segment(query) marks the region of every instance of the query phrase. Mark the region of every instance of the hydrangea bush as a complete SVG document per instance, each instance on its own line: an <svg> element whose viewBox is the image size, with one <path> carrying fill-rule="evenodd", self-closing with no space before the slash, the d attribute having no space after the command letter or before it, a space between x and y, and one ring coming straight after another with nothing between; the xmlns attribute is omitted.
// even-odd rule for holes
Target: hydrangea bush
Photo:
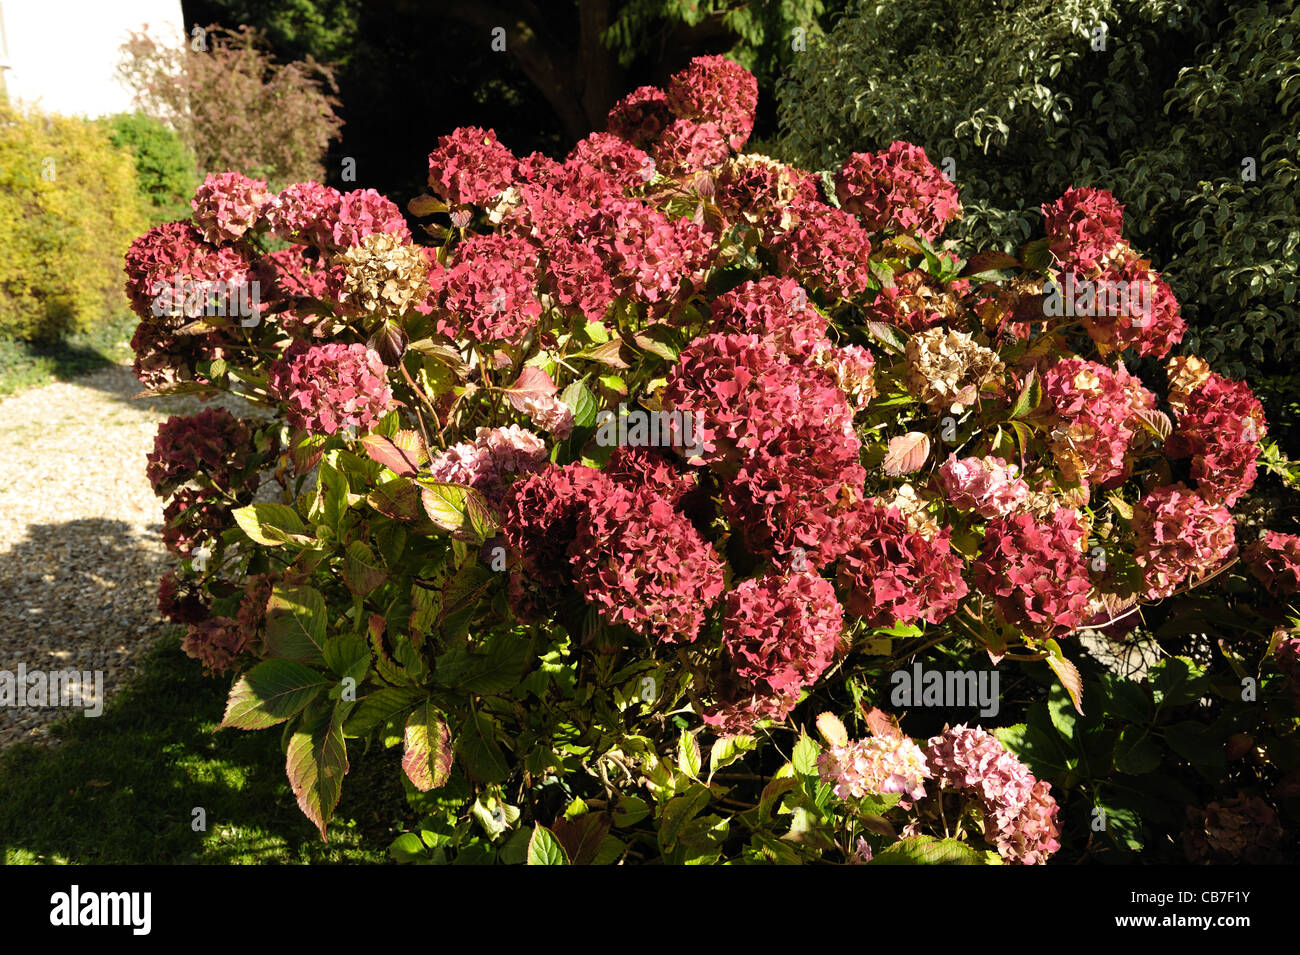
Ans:
<svg viewBox="0 0 1300 955"><path fill-rule="evenodd" d="M1107 192L1075 188L1042 210L1047 233L1016 256L936 245L962 209L956 190L918 147L899 142L822 177L745 151L757 96L754 77L724 58L700 57L666 86L634 90L565 160L515 155L488 130L465 127L439 139L429 158L429 192L408 204L421 235L386 196L301 182L277 194L236 172L210 177L196 192L193 221L165 224L140 237L127 257L128 292L139 313L135 371L151 393L237 394L267 413L242 419L216 409L163 424L147 472L167 505L165 539L181 565L160 583L160 610L186 629L185 651L233 683L223 727L282 730L289 782L301 808L325 837L350 761L373 742L400 748L403 783L421 822L392 845L398 860L447 862L1044 862L1067 841L1131 851L1170 801L1196 853L1223 851L1212 830L1233 812L1234 838L1275 810L1259 792L1162 790L1147 821L1114 779L1205 763L1186 730L1202 697L1245 698L1193 654L1162 660L1138 683L1090 664L1080 634L1122 642L1140 617L1245 567L1283 603L1300 585L1300 539L1283 534L1238 541L1229 509L1251 488L1267 423L1249 388L1173 351L1185 327L1166 284L1122 237L1123 211ZM1296 639L1282 610L1225 651L1256 692L1215 725L1295 727ZM891 707L891 673L922 659L939 668L979 664L1003 671L1015 720L996 727L944 710ZM1258 732L1246 748L1281 799L1300 787L1294 741L1272 747ZM1121 284L1146 293L1053 306L1060 290ZM258 282L253 314L231 314L232 289Z"/></svg>

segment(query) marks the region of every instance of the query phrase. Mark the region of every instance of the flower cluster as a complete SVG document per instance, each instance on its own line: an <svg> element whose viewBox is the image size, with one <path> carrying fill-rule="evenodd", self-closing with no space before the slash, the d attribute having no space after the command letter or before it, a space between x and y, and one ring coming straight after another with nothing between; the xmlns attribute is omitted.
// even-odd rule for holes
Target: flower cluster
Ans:
<svg viewBox="0 0 1300 955"><path fill-rule="evenodd" d="M842 799L861 798L866 795L900 793L910 800L924 798L926 787L925 780L932 778L932 772L924 751L911 738L900 736L873 736L830 747L819 754L817 762L819 776L823 782L830 783L836 796Z"/></svg>
<svg viewBox="0 0 1300 955"><path fill-rule="evenodd" d="M1027 513L992 520L986 529L979 557L973 567L977 589L992 597L999 617L1003 622L1024 628L1027 632L1052 633L1070 630L1079 625L1086 613L1091 585L1086 560L1081 547L1086 535L1074 510L1060 507L1048 520L1040 520Z"/></svg>
<svg viewBox="0 0 1300 955"><path fill-rule="evenodd" d="M957 411L974 403L983 387L999 380L1005 368L997 353L979 344L967 333L939 327L919 332L908 339L906 349L908 386L914 395L936 412Z"/></svg>
<svg viewBox="0 0 1300 955"><path fill-rule="evenodd" d="M393 396L383 361L375 351L358 342L350 345L331 343L323 345L308 346L300 344L290 348L270 370L269 383L276 395L286 403L289 423L312 433L335 434L349 427L366 430L392 407Z"/></svg>
<svg viewBox="0 0 1300 955"><path fill-rule="evenodd" d="M937 239L947 224L961 216L961 208L956 187L928 158L922 148L902 141L896 141L880 153L853 153L838 173L835 183L837 198L844 209L860 217L868 231L881 231L889 228L919 234L930 240Z"/></svg>
<svg viewBox="0 0 1300 955"><path fill-rule="evenodd" d="M214 244L238 240L260 222L272 200L265 181L251 179L236 172L209 175L198 188L192 203L194 211L194 223L207 241Z"/></svg>
<svg viewBox="0 0 1300 955"><path fill-rule="evenodd" d="M985 519L1005 517L1020 509L1029 498L1029 487L1018 473L1018 469L999 458L957 458L955 454L951 454L938 470L939 481L948 500L956 508L975 512Z"/></svg>
<svg viewBox="0 0 1300 955"><path fill-rule="evenodd" d="M247 425L222 408L208 408L192 416L172 416L159 426L153 450L147 457L147 475L156 493L163 496L181 484L201 476L212 485L224 491L233 490L249 480L245 472L250 462L251 436Z"/></svg>
<svg viewBox="0 0 1300 955"><path fill-rule="evenodd" d="M1136 420L1136 411L1154 407L1155 399L1120 366L1114 369L1096 362L1072 357L1056 363L1042 374L1043 391L1047 402L1050 428L1048 444L1066 481L1083 481L1103 486L1113 479L1125 476L1131 463L1126 457L1140 424Z"/></svg>
<svg viewBox="0 0 1300 955"><path fill-rule="evenodd" d="M479 428L473 441L457 443L432 459L428 465L430 480L473 487L483 493L490 502L499 503L504 495L508 477L532 473L540 469L546 458L546 444L538 436L515 425L495 429Z"/></svg>
<svg viewBox="0 0 1300 955"><path fill-rule="evenodd" d="M981 728L948 727L927 742L925 754L937 780L944 786L973 793L982 805L985 821L985 838L996 847L1004 859L1026 865L1041 864L1059 849L1056 803L1046 782L1035 779L1028 769L993 736Z"/></svg>
<svg viewBox="0 0 1300 955"><path fill-rule="evenodd" d="M1180 483L1153 489L1135 505L1132 523L1135 539L1135 560L1143 574L1144 595L1150 600L1171 596L1185 581L1211 572L1236 553L1234 525L1226 507L1208 501L1200 494Z"/></svg>
<svg viewBox="0 0 1300 955"><path fill-rule="evenodd" d="M1279 850L1285 834L1275 809L1258 796L1239 795L1219 802L1212 802L1203 807L1186 807L1188 826L1183 833L1186 858L1195 863L1240 864L1276 864L1283 861Z"/></svg>
<svg viewBox="0 0 1300 955"><path fill-rule="evenodd" d="M1242 556L1250 571L1274 597L1287 597L1300 593L1300 535L1271 532L1266 532L1262 537L1244 549Z"/></svg>
<svg viewBox="0 0 1300 955"><path fill-rule="evenodd" d="M758 718L784 720L806 687L811 686L834 659L843 628L843 611L830 584L821 577L806 572L787 575L774 574L745 581L726 594L722 626L722 644L731 668L718 682L716 692L720 702L702 714L705 722L727 733L748 732Z"/></svg>
<svg viewBox="0 0 1300 955"><path fill-rule="evenodd" d="M1177 416L1177 428L1168 445L1170 456L1192 458L1191 475L1198 489L1206 498L1231 507L1254 485L1257 475L1258 445L1268 433L1262 407L1248 385L1211 373L1186 397L1184 410Z"/></svg>

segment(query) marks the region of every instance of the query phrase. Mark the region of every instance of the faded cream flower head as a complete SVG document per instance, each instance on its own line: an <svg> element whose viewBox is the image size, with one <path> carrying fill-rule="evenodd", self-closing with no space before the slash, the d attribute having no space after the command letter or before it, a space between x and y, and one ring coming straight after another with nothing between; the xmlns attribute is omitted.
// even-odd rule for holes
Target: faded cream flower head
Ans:
<svg viewBox="0 0 1300 955"><path fill-rule="evenodd" d="M1172 357L1166 363L1166 374L1169 385L1168 402L1175 412L1182 414L1186 409L1187 400L1192 393L1209 379L1212 371L1207 363L1194 355Z"/></svg>
<svg viewBox="0 0 1300 955"><path fill-rule="evenodd" d="M974 403L982 386L1003 374L1004 365L995 352L976 343L969 334L938 327L912 335L906 346L908 388L933 411L961 410L955 406L968 406Z"/></svg>
<svg viewBox="0 0 1300 955"><path fill-rule="evenodd" d="M359 243L334 256L332 264L343 268L342 289L339 300L351 314L366 314L380 312L396 315L406 312L427 294L429 262L420 247L403 242L400 237L390 233L378 232L364 237Z"/></svg>

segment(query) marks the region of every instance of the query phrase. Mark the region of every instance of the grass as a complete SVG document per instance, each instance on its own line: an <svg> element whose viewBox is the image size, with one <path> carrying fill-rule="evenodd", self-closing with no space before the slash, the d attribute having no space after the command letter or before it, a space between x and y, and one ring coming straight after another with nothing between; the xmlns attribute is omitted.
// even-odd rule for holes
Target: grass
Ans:
<svg viewBox="0 0 1300 955"><path fill-rule="evenodd" d="M72 716L55 727L61 742L52 749L23 744L0 753L0 857L8 864L37 863L110 864L385 863L388 843L412 820L399 783L400 752L379 750L365 754L350 748L351 767L327 845L299 810L286 782L279 732L214 731L223 712L227 682L206 677L199 666L180 652L178 637L171 637L148 654L136 679L112 701L100 718ZM193 830L194 808L206 811L206 831Z"/></svg>
<svg viewBox="0 0 1300 955"><path fill-rule="evenodd" d="M118 362L129 361L132 354L129 344L138 320L128 313L110 319L87 331L73 334L60 341L47 343L0 337L0 395L6 395L25 388L47 384L55 380L68 380Z"/></svg>

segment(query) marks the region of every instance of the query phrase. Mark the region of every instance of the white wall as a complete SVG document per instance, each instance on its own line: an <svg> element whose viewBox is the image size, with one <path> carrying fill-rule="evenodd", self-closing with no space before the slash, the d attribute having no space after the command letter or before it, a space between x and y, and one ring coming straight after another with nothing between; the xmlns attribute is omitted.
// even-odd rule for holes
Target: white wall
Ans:
<svg viewBox="0 0 1300 955"><path fill-rule="evenodd" d="M147 23L148 33L158 41L181 45L185 40L180 0L0 0L0 27L3 31L0 61L9 102L36 106L47 112L96 116L131 110L132 94L115 77L121 47L130 30L141 30Z"/></svg>

